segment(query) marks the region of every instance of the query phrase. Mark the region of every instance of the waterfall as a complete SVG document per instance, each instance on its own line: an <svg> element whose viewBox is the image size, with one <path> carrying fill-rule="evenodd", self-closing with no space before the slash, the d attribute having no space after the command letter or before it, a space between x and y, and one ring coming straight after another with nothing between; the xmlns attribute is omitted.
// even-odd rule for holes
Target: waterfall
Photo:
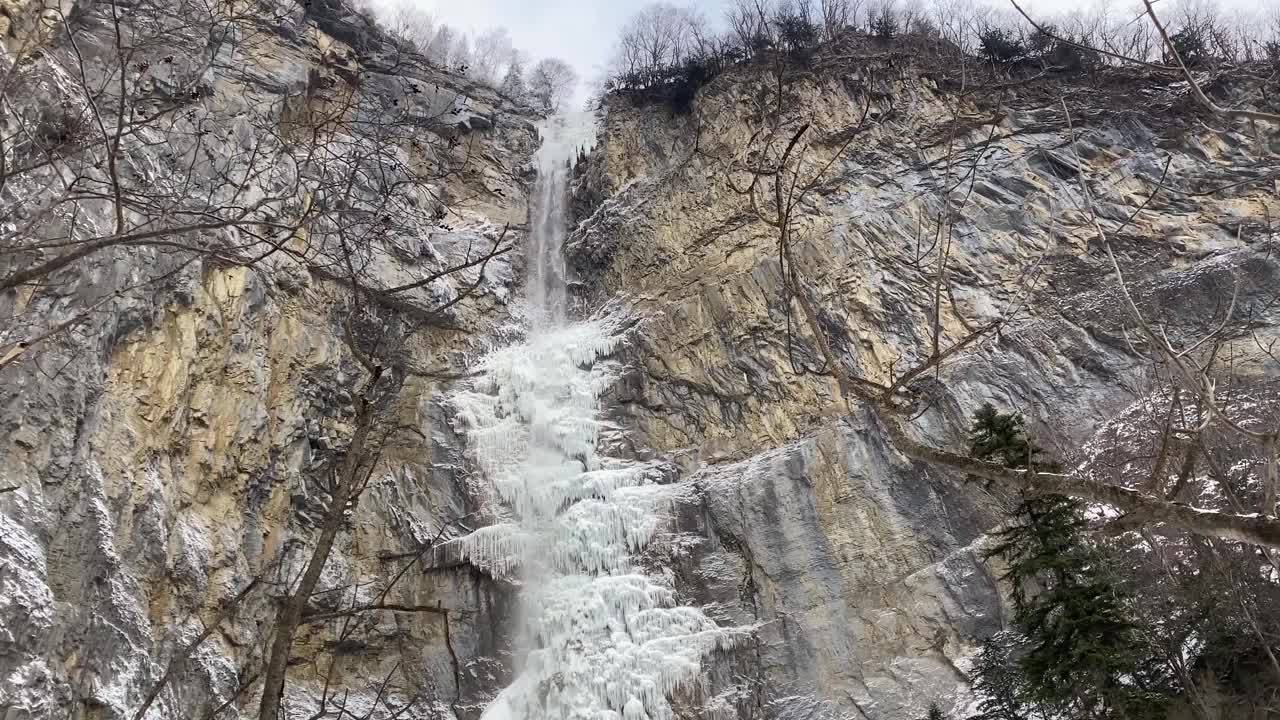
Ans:
<svg viewBox="0 0 1280 720"><path fill-rule="evenodd" d="M563 325L567 317L566 269L563 253L563 242L567 227L568 179L579 148L586 149L594 142L594 119L588 112L551 117L541 127L542 142L536 155L538 170L534 191L534 203L531 215L531 235L527 253L528 273L526 288L528 306L534 317L535 329L548 329Z"/></svg>
<svg viewBox="0 0 1280 720"><path fill-rule="evenodd" d="M532 322L525 342L492 352L480 361L476 379L451 398L476 464L494 494L501 521L455 541L457 551L481 568L520 583L521 658L515 680L485 710L485 720L540 720L581 719L670 720L670 695L677 689L697 686L706 654L731 644L736 632L719 628L699 609L679 606L671 587L646 573L639 558L661 528L678 486L660 484L662 475L654 464L612 458L600 451L601 439L613 430L600 417L600 395L615 379L617 364L609 360L630 324L621 312L601 312L583 320L569 321L563 252L570 166L578 148L593 141L593 118L585 114L552 118L544 125L527 260L527 298Z"/></svg>

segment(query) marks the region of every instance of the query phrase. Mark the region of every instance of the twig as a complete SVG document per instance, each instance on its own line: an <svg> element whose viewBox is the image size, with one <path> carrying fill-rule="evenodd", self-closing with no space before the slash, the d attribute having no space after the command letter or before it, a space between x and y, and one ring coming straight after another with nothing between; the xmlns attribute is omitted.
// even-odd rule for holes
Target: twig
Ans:
<svg viewBox="0 0 1280 720"><path fill-rule="evenodd" d="M259 575L253 578L222 610L215 619L170 662L162 676L145 698L143 703L133 715L131 720L142 720L146 713L175 674L182 669L196 649L227 619L235 612L239 605L250 592L260 584L263 576Z"/></svg>
<svg viewBox="0 0 1280 720"><path fill-rule="evenodd" d="M392 603L372 603L364 605L356 606L343 610L320 613L316 612L303 614L302 622L310 623L319 622L341 617L346 617L360 613L381 610L396 612L436 614L446 616L450 613L448 609L434 606L414 605L404 605Z"/></svg>
<svg viewBox="0 0 1280 720"><path fill-rule="evenodd" d="M1149 62L1120 54L1103 49L1078 43L1054 33L1030 17L1027 12L1023 10L1016 0L1010 0L1011 4L1020 15L1038 31L1048 37L1079 49L1099 53L1156 70L1167 72L1175 72L1176 68Z"/></svg>
<svg viewBox="0 0 1280 720"><path fill-rule="evenodd" d="M1263 121L1273 123L1280 124L1280 115L1258 111L1236 108L1223 108L1215 103L1204 93L1199 84L1187 67L1184 61L1155 12L1152 0L1143 0L1146 12L1155 26L1166 48L1176 61L1179 68L1191 87L1194 95L1200 103L1216 114L1228 117Z"/></svg>

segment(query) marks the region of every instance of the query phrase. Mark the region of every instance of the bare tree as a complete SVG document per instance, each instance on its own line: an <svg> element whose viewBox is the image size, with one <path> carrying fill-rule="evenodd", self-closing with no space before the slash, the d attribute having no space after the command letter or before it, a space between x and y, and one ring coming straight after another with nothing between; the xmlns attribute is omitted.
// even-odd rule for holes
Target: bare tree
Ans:
<svg viewBox="0 0 1280 720"><path fill-rule="evenodd" d="M388 23L393 34L412 45L425 55L429 54L438 29L438 24L435 18L428 12L416 5L402 5L396 7L390 15Z"/></svg>
<svg viewBox="0 0 1280 720"><path fill-rule="evenodd" d="M461 75L470 77L472 75L471 64L473 56L470 39L465 33L461 33L455 39L451 50L449 68Z"/></svg>
<svg viewBox="0 0 1280 720"><path fill-rule="evenodd" d="M496 87L513 61L516 53L509 34L505 28L492 28L476 38L473 47L469 71L469 76L485 84Z"/></svg>
<svg viewBox="0 0 1280 720"><path fill-rule="evenodd" d="M861 14L862 0L821 0L820 8L823 34L823 39L829 41L839 36L842 32L856 24L856 19Z"/></svg>
<svg viewBox="0 0 1280 720"><path fill-rule="evenodd" d="M733 188L747 197L755 217L777 230L779 258L789 306L798 309L801 322L820 354L820 366L801 371L832 376L845 413L867 408L873 411L895 447L910 457L992 481L1017 492L1068 495L1109 505L1143 527L1159 527L1202 536L1256 544L1271 551L1280 548L1280 520L1276 519L1277 427L1255 430L1214 394L1216 382L1203 362L1209 350L1205 339L1193 338L1180 347L1153 328L1131 296L1121 268L1111 255L1112 270L1131 318L1149 342L1153 359L1168 367L1170 381L1178 392L1189 393L1202 410L1199 421L1225 428L1228 434L1252 445L1260 455L1266 493L1252 506L1196 508L1132 486L1113 484L1083 471L1054 472L1032 469L1009 469L919 441L906 429L921 405L914 382L937 370L952 357L976 347L1017 315L1016 304L1007 315L979 325L960 320L969 333L947 344L942 337L940 318L949 294L947 259L951 231L940 223L933 251L937 258L932 295L933 334L930 345L920 349L918 362L902 371L891 367L887 379L875 379L850 370L834 349L819 318L820 310L792 249L803 240L796 217L807 196L817 187L867 121L841 134L845 141L825 160L814 163L804 159L811 145L803 141L811 125L791 119L781 107L753 137L752 146L736 153L732 173L746 182L730 180ZM1245 110L1221 109L1206 99L1201 101L1226 116L1275 121L1274 115ZM1109 249L1101 220L1094 216L1092 226L1099 240ZM1092 213L1087 186L1082 185L1082 210ZM1201 95L1190 73L1186 73L1196 95ZM956 186L944 181L949 193ZM1164 35L1157 19L1154 26Z"/></svg>
<svg viewBox="0 0 1280 720"><path fill-rule="evenodd" d="M578 81L577 73L568 63L558 58L546 58L539 61L533 66L527 81L528 91L536 106L547 113L562 110L575 91Z"/></svg>
<svg viewBox="0 0 1280 720"><path fill-rule="evenodd" d="M259 720L275 720L279 717L294 636L314 593L349 508L353 508L374 474L380 453L375 412L378 399L374 396L385 371L381 365L370 363L367 376L357 392L357 414L355 420L355 433L342 459L333 470L329 505L302 576L284 601L272 627L273 636L262 674L263 680L262 700L259 709Z"/></svg>
<svg viewBox="0 0 1280 720"><path fill-rule="evenodd" d="M730 32L735 37L737 46L753 50L757 50L772 46L774 42L774 30L771 23L774 7L772 0L734 0L725 16Z"/></svg>
<svg viewBox="0 0 1280 720"><path fill-rule="evenodd" d="M275 254L310 218L309 210L297 214L288 209L303 187L296 158L279 135L265 134L193 171L211 144L219 118L202 102L212 90L202 79L219 51L245 52L262 39L251 34L235 35L231 29L245 19L222 7L144 2L127 11L115 4L100 6L96 16L55 15L62 39L54 50L62 64L16 62L4 72L4 128L0 138L0 191L7 193L0 214L0 292L47 293L67 281L66 271L107 254L145 249L173 258L164 271L104 295L73 317L59 320L19 312L3 331L17 352L6 352L0 367L10 366L38 344L69 331L125 294L171 276L200 257L229 262L260 262ZM174 57L173 37L205 37L215 50L202 63ZM91 54L82 45L91 41L84 24L91 18L107 23L111 51ZM143 148L165 144L169 162L142 171L132 157ZM146 16L153 22L146 33L126 21L126 12ZM252 198L242 196L242 188L256 183L274 190ZM51 81L58 73L76 92L57 94Z"/></svg>
<svg viewBox="0 0 1280 720"><path fill-rule="evenodd" d="M663 2L655 2L646 6L632 16L623 27L619 40L619 48L629 70L664 68L679 64L687 58L694 45L693 35L695 24L693 11Z"/></svg>
<svg viewBox="0 0 1280 720"><path fill-rule="evenodd" d="M441 24L436 28L431 40L423 48L423 52L429 61L438 67L449 68L453 62L453 52L456 40L456 31L447 25Z"/></svg>

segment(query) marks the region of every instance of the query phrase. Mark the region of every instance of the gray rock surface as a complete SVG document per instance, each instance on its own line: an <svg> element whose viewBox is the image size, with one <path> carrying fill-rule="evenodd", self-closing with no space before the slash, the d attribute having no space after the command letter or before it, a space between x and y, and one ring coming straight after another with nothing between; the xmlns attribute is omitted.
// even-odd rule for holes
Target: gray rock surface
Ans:
<svg viewBox="0 0 1280 720"><path fill-rule="evenodd" d="M421 546L484 521L467 482L469 471L442 397L466 362L508 331L508 302L520 276L518 253L394 296L356 295L334 264L334 236L322 216L294 239L301 249L242 263L263 248L233 227L199 234L195 254L147 244L107 248L52 274L50 283L0 292L0 356L34 338L30 349L0 371L0 488L0 549L0 718L131 718L170 667L176 669L146 717L196 718L254 713L254 681L284 588L299 575L326 503L327 463L351 441L354 395L365 373L344 338L346 317L357 317L357 335L396 337L409 369L389 412L406 428L390 441L356 512L351 513L311 605L321 613L372 600L403 571L386 603L441 611L380 611L311 621L298 633L287 696L291 717L309 717L326 684L354 710L367 706L390 673L389 698L418 701L405 718L472 717L505 682L512 589L467 566L433 569L413 563ZM536 148L535 116L503 98L406 55L365 19L339 3L264 2L208 27L190 2L154 5L191 14L150 13L151 4L121 5L121 32L139 47L126 78L134 114L168 107L173 122L155 122L121 139L121 185L154 203L128 217L137 224L163 202L175 213L198 205L280 197L264 207L286 221L310 209L339 160L326 165L291 128L319 118L348 94L352 134L336 133L327 147L340 160L365 147L395 154L346 196L351 213L385 207L385 187L413 179L403 169L447 161L453 170L434 185L409 188L395 222L378 234L360 232L361 281L376 289L404 285L464 261L508 231L507 242L521 237L529 184L515 174ZM75 108L85 100L73 68L79 51L91 82L113 76L113 27L107 5L83 3L76 11L76 44L54 32L20 65L25 107ZM5 185L4 211L35 212L46 176L34 171ZM109 233L113 223L109 203L84 201L74 206L87 233ZM404 137L378 138L379 119L394 111ZM425 323L421 313L449 302L475 283L476 293ZM0 260L0 277L52 253ZM207 626L216 626L183 666L172 665ZM257 576L261 585L219 620L226 606ZM104 172L92 144L81 155L88 173ZM42 335L66 320L76 320L66 332Z"/></svg>
<svg viewBox="0 0 1280 720"><path fill-rule="evenodd" d="M920 717L935 702L953 717L965 716L969 662L980 643L1005 622L997 569L983 562L982 547L1010 500L952 472L912 462L892 448L873 415L844 412L830 377L796 371L822 363L794 304L790 348L775 229L755 219L740 171L730 187L728 168L748 151L762 113L792 130L807 122L802 177L814 177L853 132L853 139L795 215L795 261L839 358L851 370L884 384L929 353L937 253L929 250L944 191L956 220L949 262L953 293L942 304L943 348L1000 314L1014 318L999 332L915 383L927 396L912 431L934 444L961 448L969 415L984 401L1020 411L1030 420L1038 441L1068 460L1084 459L1089 437L1139 404L1153 385L1143 352L1084 208L1079 179L1088 183L1139 303L1155 323L1193 338L1227 307L1237 286L1267 337L1275 333L1274 309L1263 298L1280 279L1269 218L1276 214L1274 174L1280 129L1208 117L1188 99L1186 85L1123 75L1101 79L1037 78L1009 90L958 94L892 56L874 56L822 73L794 72L781 119L775 114L770 68L737 68L702 89L689 116L615 100L579 193L590 212L571 239L570 259L587 305L620 292L647 318L647 342L633 353L638 369L617 399L637 447L676 458L697 498L676 525L699 540L685 540L675 579L689 602L709 604L720 623L757 627L758 644L724 659L700 706L737 717L902 719ZM1257 100L1258 87L1242 84L1223 103ZM1248 364L1253 340L1242 335L1231 347ZM1169 191L1152 194L1167 162ZM1074 130L1056 98L1067 96ZM1221 193L1201 191L1250 179Z"/></svg>

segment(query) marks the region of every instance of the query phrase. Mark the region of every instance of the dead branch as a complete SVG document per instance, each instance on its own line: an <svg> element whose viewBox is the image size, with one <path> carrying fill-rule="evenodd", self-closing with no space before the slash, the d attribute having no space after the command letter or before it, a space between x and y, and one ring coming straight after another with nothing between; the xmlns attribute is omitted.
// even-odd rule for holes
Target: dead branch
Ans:
<svg viewBox="0 0 1280 720"><path fill-rule="evenodd" d="M1185 504L1163 500L1135 490L1105 483L1074 473L1060 474L1008 468L928 446L911 439L901 427L894 411L887 411L881 406L880 419L896 448L915 459L939 465L1000 484L1010 490L1041 494L1065 495L1105 504L1138 516L1147 524L1162 524L1198 535L1251 543L1273 548L1280 548L1280 522L1276 518L1258 514L1243 515L1196 508Z"/></svg>
<svg viewBox="0 0 1280 720"><path fill-rule="evenodd" d="M191 656L218 627L236 612L240 604L261 582L263 576L259 575L253 578L234 598L227 602L212 623L207 624L202 632L173 658L162 675L145 698L143 703L132 716L133 720L141 720L169 682L185 665Z"/></svg>
<svg viewBox="0 0 1280 720"><path fill-rule="evenodd" d="M332 619L346 617L372 611L386 611L406 613L421 613L448 616L448 609L435 606L413 605L407 605L392 603L370 603L338 611L326 612L317 612L309 611L303 615L303 622L310 623L323 622Z"/></svg>
<svg viewBox="0 0 1280 720"><path fill-rule="evenodd" d="M1014 0L1009 1L1020 15L1039 32L1054 40L1082 50L1103 54L1120 60L1163 72L1175 72L1176 68L1149 62L1120 54L1107 50L1079 43L1066 38L1037 22Z"/></svg>
<svg viewBox="0 0 1280 720"><path fill-rule="evenodd" d="M1280 115L1258 111L1236 108L1223 108L1211 100L1203 91L1195 78L1186 65L1155 11L1152 0L1143 0L1145 11L1158 32L1164 45L1170 54L1176 60L1178 68L1188 82L1197 100L1207 108L1216 114L1232 118L1254 120L1280 124Z"/></svg>
<svg viewBox="0 0 1280 720"><path fill-rule="evenodd" d="M268 659L263 672L263 691L259 714L260 720L276 720L281 706L289 657L295 632L302 620L305 608L318 583L340 529L348 504L357 499L355 492L363 473L373 471L368 445L374 424L376 410L372 396L384 369L376 365L360 390L355 433L338 470L338 482L331 496L321 529L302 577L294 590L287 598L276 619Z"/></svg>

